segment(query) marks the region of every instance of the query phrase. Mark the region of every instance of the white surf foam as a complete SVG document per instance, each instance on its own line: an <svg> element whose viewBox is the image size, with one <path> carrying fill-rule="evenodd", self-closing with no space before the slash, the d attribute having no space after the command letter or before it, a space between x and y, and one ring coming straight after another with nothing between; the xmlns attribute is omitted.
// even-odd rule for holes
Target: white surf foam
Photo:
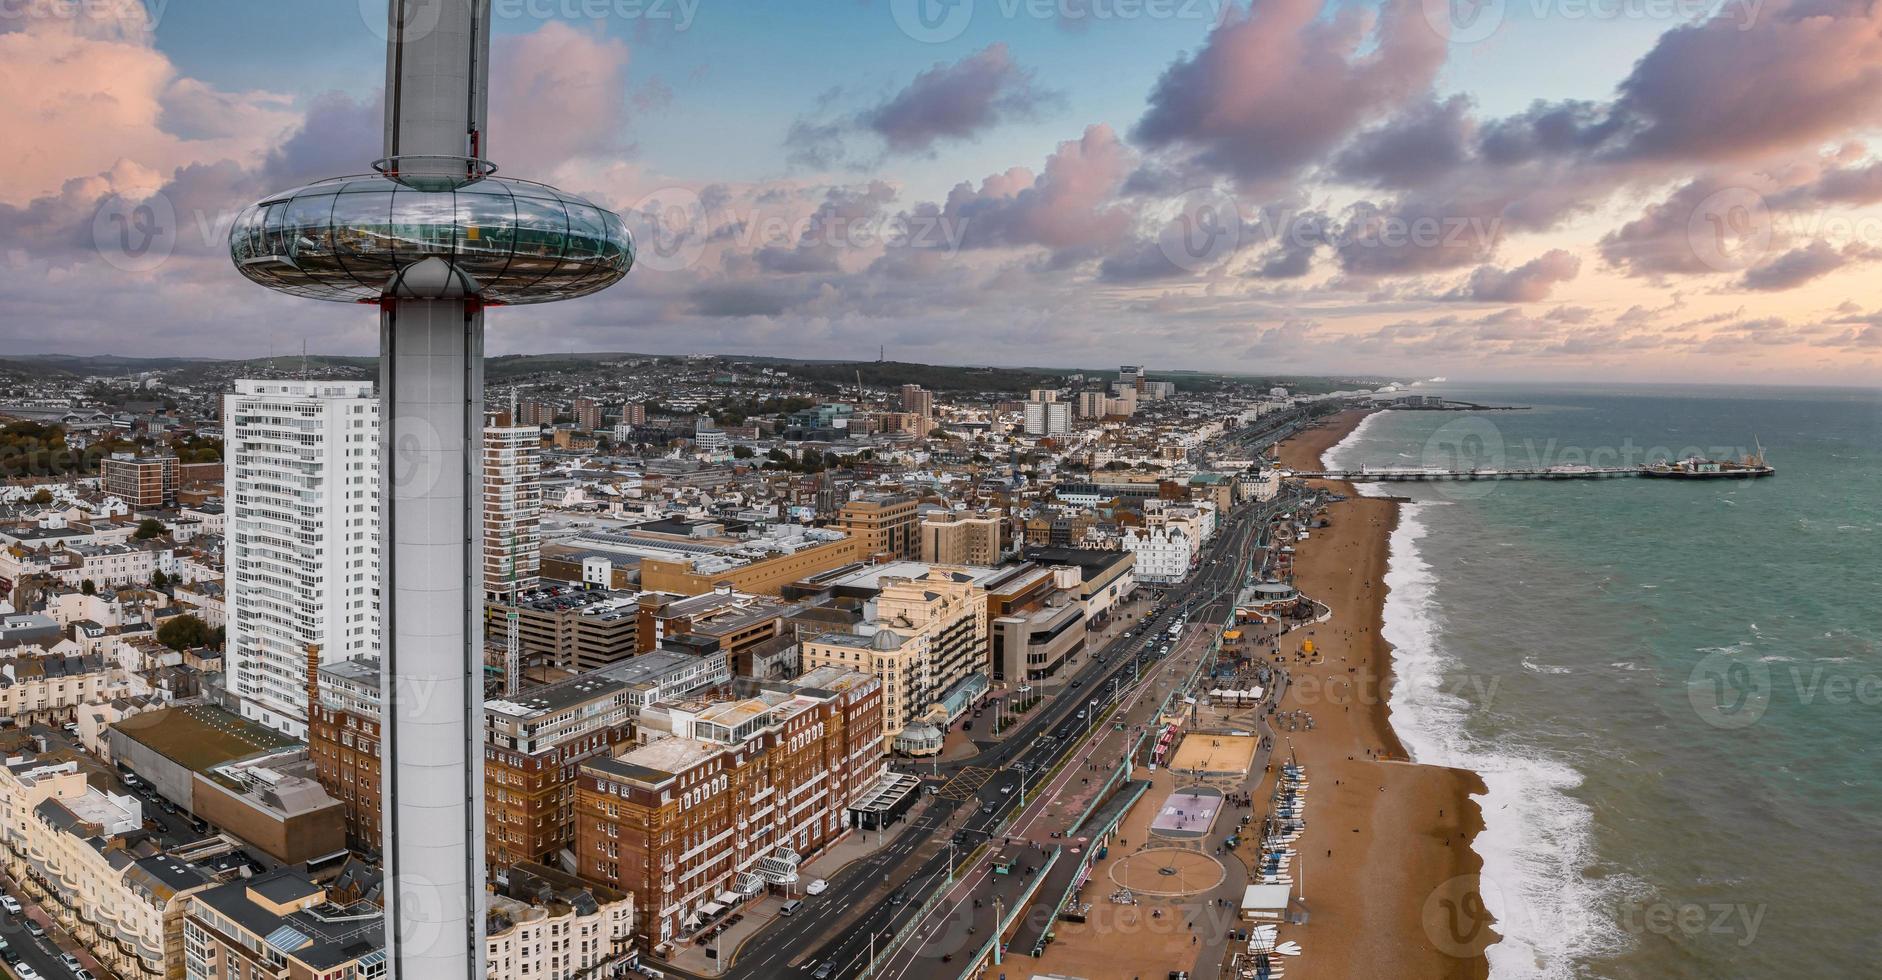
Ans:
<svg viewBox="0 0 1882 980"><path fill-rule="evenodd" d="M1634 890L1635 882L1617 877L1596 882L1583 876L1582 869L1592 863L1592 812L1568 793L1582 782L1581 774L1561 760L1478 742L1467 733L1466 723L1477 702L1494 695L1494 686L1474 682L1441 647L1441 612L1432 594L1437 577L1417 546L1426 533L1425 503L1401 505L1399 523L1390 540L1383 636L1393 644L1394 682L1389 699L1391 725L1414 761L1475 771L1483 778L1487 791L1477 797L1486 823L1472 845L1483 861L1481 893L1502 939L1486 950L1492 980L1567 980L1575 975L1575 959L1619 952L1630 940L1601 909L1617 907L1615 893Z"/></svg>
<svg viewBox="0 0 1882 980"><path fill-rule="evenodd" d="M1370 412L1338 443L1322 452L1321 463L1327 469L1343 469L1347 467L1346 456L1355 451L1359 439L1382 417L1389 413L1385 410Z"/></svg>

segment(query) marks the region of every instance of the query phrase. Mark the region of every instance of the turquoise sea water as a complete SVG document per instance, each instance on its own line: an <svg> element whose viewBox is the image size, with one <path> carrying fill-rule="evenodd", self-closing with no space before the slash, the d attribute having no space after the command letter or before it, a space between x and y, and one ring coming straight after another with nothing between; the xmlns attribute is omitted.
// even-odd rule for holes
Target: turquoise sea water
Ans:
<svg viewBox="0 0 1882 980"><path fill-rule="evenodd" d="M1599 481L1392 485L1381 492L1412 498L1394 538L1385 634L1396 645L1392 721L1417 760L1474 768L1486 778L1483 898L1507 938L1490 950L1493 978L1882 977L1882 970L1882 525L1882 392L1761 388L1503 387L1443 385L1420 389L1478 403L1532 405L1531 411L1470 414L1390 411L1373 417L1329 456L1338 466L1611 465L1697 450L1716 457L1761 444L1779 475L1758 481Z"/></svg>

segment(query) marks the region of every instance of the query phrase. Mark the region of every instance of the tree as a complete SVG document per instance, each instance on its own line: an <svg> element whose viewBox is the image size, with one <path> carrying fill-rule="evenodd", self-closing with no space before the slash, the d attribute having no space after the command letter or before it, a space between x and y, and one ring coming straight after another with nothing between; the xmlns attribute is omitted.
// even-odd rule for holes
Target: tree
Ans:
<svg viewBox="0 0 1882 980"><path fill-rule="evenodd" d="M88 596L97 594L97 584L92 580L86 579L81 582L80 589L81 593Z"/></svg>
<svg viewBox="0 0 1882 980"><path fill-rule="evenodd" d="M736 445L732 447L732 454L734 459L749 459L755 457L755 451L748 446L740 445Z"/></svg>
<svg viewBox="0 0 1882 980"><path fill-rule="evenodd" d="M140 521L133 535L133 540L148 540L165 535L168 531L166 527L160 520L153 518L147 518Z"/></svg>
<svg viewBox="0 0 1882 980"><path fill-rule="evenodd" d="M164 589L168 584L169 580L167 575L162 570L158 570L153 573L151 581L151 585L153 589L160 590Z"/></svg>
<svg viewBox="0 0 1882 980"><path fill-rule="evenodd" d="M157 639L166 646L179 651L208 644L214 635L213 631L199 618L192 614L184 614L172 618L163 624L157 631Z"/></svg>
<svg viewBox="0 0 1882 980"><path fill-rule="evenodd" d="M50 490L45 488L41 488L34 493L30 499L31 503L37 505L47 505L53 503L54 497Z"/></svg>

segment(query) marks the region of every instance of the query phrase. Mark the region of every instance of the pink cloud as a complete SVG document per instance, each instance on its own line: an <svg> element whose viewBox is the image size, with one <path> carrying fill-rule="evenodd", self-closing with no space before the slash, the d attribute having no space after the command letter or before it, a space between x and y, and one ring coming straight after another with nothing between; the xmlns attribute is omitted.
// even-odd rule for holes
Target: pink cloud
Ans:
<svg viewBox="0 0 1882 980"><path fill-rule="evenodd" d="M546 180L562 165L579 158L623 151L629 110L626 79L630 51L624 42L551 21L527 35L497 38L493 48L490 154L508 173Z"/></svg>
<svg viewBox="0 0 1882 980"><path fill-rule="evenodd" d="M1149 108L1133 130L1133 138L1147 147L1186 155L1191 164L1234 177L1245 184L1287 178L1335 148L1359 126L1427 93L1445 57L1446 43L1424 24L1418 3L1390 0L1377 15L1357 7L1342 7L1324 18L1320 0L1265 0L1214 28L1200 51L1169 66L1151 93Z"/></svg>
<svg viewBox="0 0 1882 980"><path fill-rule="evenodd" d="M941 217L959 227L966 247L1042 246L1057 253L1082 253L1118 242L1133 222L1131 211L1115 201L1116 193L1135 162L1135 154L1119 141L1109 125L1089 125L1080 139L1061 142L1038 176L1020 166L985 178L977 189L968 183L959 184L949 193Z"/></svg>

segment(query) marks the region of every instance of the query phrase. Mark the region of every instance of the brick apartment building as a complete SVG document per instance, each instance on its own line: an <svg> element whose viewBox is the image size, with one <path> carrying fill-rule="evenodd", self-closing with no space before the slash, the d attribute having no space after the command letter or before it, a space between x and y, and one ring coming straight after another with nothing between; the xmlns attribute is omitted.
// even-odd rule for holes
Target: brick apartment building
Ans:
<svg viewBox="0 0 1882 980"><path fill-rule="evenodd" d="M380 659L373 657L322 665L317 672L315 688L309 692L308 747L318 780L330 795L342 803L348 845L354 849L379 854L382 849L381 819L380 716Z"/></svg>
<svg viewBox="0 0 1882 980"><path fill-rule="evenodd" d="M175 456L139 457L123 452L104 459L100 463L102 483L105 492L125 500L133 510L147 510L176 507L179 482L179 463Z"/></svg>
<svg viewBox="0 0 1882 980"><path fill-rule="evenodd" d="M772 886L795 883L801 860L839 838L851 823L850 805L879 796L885 779L906 780L886 772L883 751L881 683L869 674L827 667L789 682L742 683L743 696L728 701L686 700L655 705L641 716L636 746L582 763L577 780L576 839L579 875L634 894L639 942L648 949L681 940L711 916Z"/></svg>

